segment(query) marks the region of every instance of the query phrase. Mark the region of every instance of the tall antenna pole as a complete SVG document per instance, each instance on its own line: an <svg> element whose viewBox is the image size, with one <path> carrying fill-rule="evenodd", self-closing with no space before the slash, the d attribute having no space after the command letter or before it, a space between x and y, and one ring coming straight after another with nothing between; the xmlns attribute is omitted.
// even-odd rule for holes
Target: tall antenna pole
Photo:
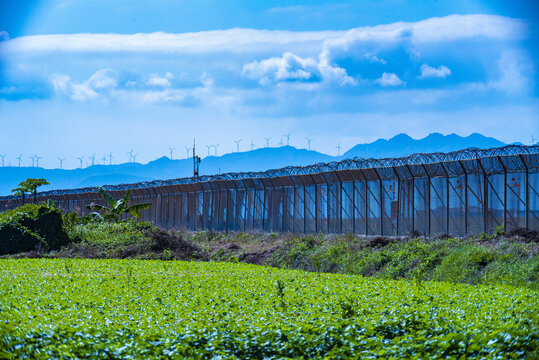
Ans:
<svg viewBox="0 0 539 360"><path fill-rule="evenodd" d="M336 148L338 151L338 156L340 156L340 153L341 147L339 142L338 145L337 144Z"/></svg>
<svg viewBox="0 0 539 360"><path fill-rule="evenodd" d="M60 162L60 169L64 168L63 167L63 161L66 159L64 158L58 158L58 159Z"/></svg>
<svg viewBox="0 0 539 360"><path fill-rule="evenodd" d="M0 155L0 156L2 159L2 167L4 167L4 160L7 155Z"/></svg>
<svg viewBox="0 0 539 360"><path fill-rule="evenodd" d="M264 138L266 141L266 148L270 147L269 146L269 140L272 138L270 137L266 138Z"/></svg>
<svg viewBox="0 0 539 360"><path fill-rule="evenodd" d="M201 160L201 158L200 157L196 155L196 143L194 138L193 140L193 177L195 182L198 181L199 173L199 167Z"/></svg>
<svg viewBox="0 0 539 360"><path fill-rule="evenodd" d="M170 147L169 146L170 154L170 159L173 160L173 152L175 149L176 148Z"/></svg>
<svg viewBox="0 0 539 360"><path fill-rule="evenodd" d="M234 140L235 144L236 142L237 148L237 152L239 152L239 145L242 140L240 139L238 140Z"/></svg>
<svg viewBox="0 0 539 360"><path fill-rule="evenodd" d="M311 148L311 142L313 140L307 137L306 138L308 145L308 149L310 152Z"/></svg>
<svg viewBox="0 0 539 360"><path fill-rule="evenodd" d="M291 134L290 133L288 134L283 135L287 138L287 144L285 145L289 146L289 142Z"/></svg>

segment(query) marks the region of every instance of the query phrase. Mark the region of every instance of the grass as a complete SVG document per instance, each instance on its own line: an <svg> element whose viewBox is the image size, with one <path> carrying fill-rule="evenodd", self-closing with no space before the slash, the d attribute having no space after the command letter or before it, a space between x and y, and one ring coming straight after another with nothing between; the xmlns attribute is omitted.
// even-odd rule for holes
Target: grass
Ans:
<svg viewBox="0 0 539 360"><path fill-rule="evenodd" d="M376 279L347 274L325 274L243 264L206 262L62 259L0 259L0 310L0 359L80 359L168 358L229 359L325 358L338 359L361 358L448 358L531 359L537 354L539 341L538 291L501 285L484 285L474 286L441 282Z"/></svg>

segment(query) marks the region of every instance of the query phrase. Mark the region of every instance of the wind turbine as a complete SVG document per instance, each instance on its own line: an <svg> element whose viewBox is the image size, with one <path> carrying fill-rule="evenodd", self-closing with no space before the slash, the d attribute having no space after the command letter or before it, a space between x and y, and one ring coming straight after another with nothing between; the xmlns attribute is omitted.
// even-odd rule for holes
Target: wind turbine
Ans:
<svg viewBox="0 0 539 360"><path fill-rule="evenodd" d="M266 148L270 147L269 146L269 140L272 138L270 137L266 138L264 138L266 141Z"/></svg>
<svg viewBox="0 0 539 360"><path fill-rule="evenodd" d="M112 159L113 157L111 151L110 151L108 156L109 160L109 165L112 165Z"/></svg>
<svg viewBox="0 0 539 360"><path fill-rule="evenodd" d="M39 167L39 160L43 158L37 155L35 155L36 161L36 166Z"/></svg>
<svg viewBox="0 0 539 360"><path fill-rule="evenodd" d="M89 157L91 160L91 166L94 166L95 162L95 154L90 155Z"/></svg>
<svg viewBox="0 0 539 360"><path fill-rule="evenodd" d="M189 159L189 154L190 148L187 146L185 146L186 152L186 158Z"/></svg>
<svg viewBox="0 0 539 360"><path fill-rule="evenodd" d="M217 149L220 144L215 144L217 145L213 145L215 152L215 156L217 156Z"/></svg>
<svg viewBox="0 0 539 360"><path fill-rule="evenodd" d="M532 141L531 145L535 145L536 142L534 136L533 138L533 134L531 134L531 143Z"/></svg>
<svg viewBox="0 0 539 360"><path fill-rule="evenodd" d="M83 166L83 162L84 156L80 156L82 157L77 157L77 158L80 162L80 168L82 169Z"/></svg>
<svg viewBox="0 0 539 360"><path fill-rule="evenodd" d="M129 154L129 162L132 162L133 156L133 152L135 151L131 150L128 152L126 153Z"/></svg>
<svg viewBox="0 0 539 360"><path fill-rule="evenodd" d="M289 146L289 142L291 134L290 133L288 134L283 135L287 138L287 146Z"/></svg>
<svg viewBox="0 0 539 360"><path fill-rule="evenodd" d="M34 167L35 163L35 158L36 157L32 156L28 158L32 159L32 167Z"/></svg>
<svg viewBox="0 0 539 360"><path fill-rule="evenodd" d="M210 149L211 149L213 145L206 145L208 152L208 156L210 156Z"/></svg>
<svg viewBox="0 0 539 360"><path fill-rule="evenodd" d="M103 165L106 165L106 159L107 155L105 153L101 159L103 161Z"/></svg>
<svg viewBox="0 0 539 360"><path fill-rule="evenodd" d="M337 144L336 148L338 151L338 156L340 156L341 147L339 142L338 145Z"/></svg>
<svg viewBox="0 0 539 360"><path fill-rule="evenodd" d="M236 142L237 148L237 152L239 152L239 145L242 140L240 139L238 140L234 140L235 144Z"/></svg>
<svg viewBox="0 0 539 360"><path fill-rule="evenodd" d="M134 154L133 157L133 162L136 162L136 156L139 154Z"/></svg>
<svg viewBox="0 0 539 360"><path fill-rule="evenodd" d="M310 152L311 148L311 142L313 139L306 137L306 138L308 145L308 149Z"/></svg>
<svg viewBox="0 0 539 360"><path fill-rule="evenodd" d="M19 168L21 166L22 154L19 155L19 156L14 159L17 159L18 160L18 164Z"/></svg>
<svg viewBox="0 0 539 360"><path fill-rule="evenodd" d="M254 149L255 143L254 145L253 140L251 140L251 145L250 143L251 151Z"/></svg>
<svg viewBox="0 0 539 360"><path fill-rule="evenodd" d="M58 159L60 162L60 169L64 168L63 167L63 161L66 159L64 158L58 158Z"/></svg>
<svg viewBox="0 0 539 360"><path fill-rule="evenodd" d="M2 159L2 167L4 167L4 158L8 155L0 155L0 156Z"/></svg>
<svg viewBox="0 0 539 360"><path fill-rule="evenodd" d="M170 147L169 146L170 154L170 159L173 160L173 152L175 149L176 148Z"/></svg>
<svg viewBox="0 0 539 360"><path fill-rule="evenodd" d="M282 136L279 143L280 147L284 146L283 145L283 143Z"/></svg>

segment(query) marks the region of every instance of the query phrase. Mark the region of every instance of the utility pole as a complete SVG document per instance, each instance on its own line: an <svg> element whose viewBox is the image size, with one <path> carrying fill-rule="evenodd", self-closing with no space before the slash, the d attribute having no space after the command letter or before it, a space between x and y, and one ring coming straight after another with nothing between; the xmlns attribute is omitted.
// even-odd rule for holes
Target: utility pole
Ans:
<svg viewBox="0 0 539 360"><path fill-rule="evenodd" d="M196 155L196 146L195 139L193 139L193 175L194 173L193 178L196 183L198 181L199 173L199 168L201 160L201 158L200 157Z"/></svg>
<svg viewBox="0 0 539 360"><path fill-rule="evenodd" d="M271 138L272 137L268 137L263 139L267 140L266 141L266 148L270 147L269 146L269 141Z"/></svg>

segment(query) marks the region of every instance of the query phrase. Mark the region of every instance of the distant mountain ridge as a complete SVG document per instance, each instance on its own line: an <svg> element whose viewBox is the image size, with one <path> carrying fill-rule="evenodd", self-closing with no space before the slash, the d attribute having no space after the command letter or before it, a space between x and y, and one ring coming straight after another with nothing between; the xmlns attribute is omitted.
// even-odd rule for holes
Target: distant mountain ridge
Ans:
<svg viewBox="0 0 539 360"><path fill-rule="evenodd" d="M507 144L496 139L475 133L465 137L454 134L446 135L434 133L424 138L416 140L405 134L399 134L388 140L380 139L368 144L358 144L340 156L336 157L304 149L297 149L291 146L264 148L243 152L226 154L218 157L210 156L203 159L201 166L201 175L207 175L231 172L262 171L290 166L304 166L322 162L338 161L343 159L356 157L369 158L402 157L415 153L448 152L472 147L483 148L501 147ZM28 178L45 178L52 184L39 189L43 191L55 189L69 189L102 185L111 185L187 177L192 175L192 159L172 160L167 157L162 157L146 164L130 163L115 165L96 165L81 169L66 170L31 167L0 167L0 196L9 195L18 183Z"/></svg>
<svg viewBox="0 0 539 360"><path fill-rule="evenodd" d="M508 144L491 137L486 137L478 133L474 133L466 137L462 137L455 134L445 135L438 133L433 133L422 139L414 139L406 134L400 134L395 136L388 140L384 139L380 139L368 144L360 144L355 146L344 154L344 158L359 157L367 158L386 157L400 157L417 153L448 152L454 151L471 147L486 148L500 147Z"/></svg>

